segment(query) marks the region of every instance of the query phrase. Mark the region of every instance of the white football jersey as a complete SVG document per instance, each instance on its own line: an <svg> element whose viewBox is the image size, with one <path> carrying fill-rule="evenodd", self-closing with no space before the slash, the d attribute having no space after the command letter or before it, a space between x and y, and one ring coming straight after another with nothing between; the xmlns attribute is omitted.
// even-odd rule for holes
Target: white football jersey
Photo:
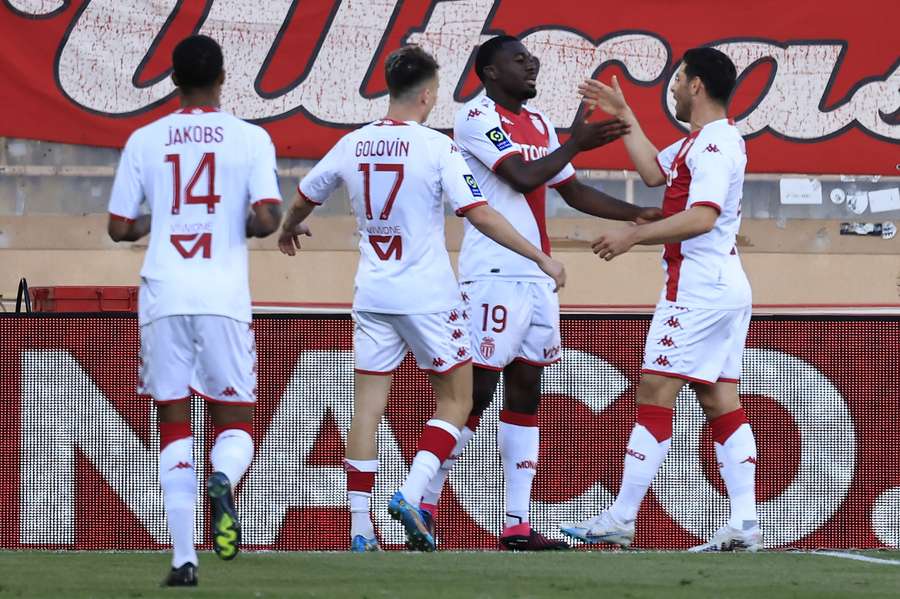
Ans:
<svg viewBox="0 0 900 599"><path fill-rule="evenodd" d="M714 227L711 231L680 243L664 244L663 265L666 274L666 284L660 300L688 307L717 308L725 309L743 307L752 304L751 290L736 249L736 238L741 222L741 201L747 156L744 142L737 128L727 118L712 122L661 151L656 160L667 179L662 210L667 217L696 205L715 207L719 214Z"/></svg>
<svg viewBox="0 0 900 599"><path fill-rule="evenodd" d="M251 321L246 223L249 208L255 203L281 202L277 179L274 147L266 130L213 108L199 107L179 110L135 131L128 140L122 153L112 189L109 211L113 218L132 220L139 216L141 202L146 199L152 215L149 245L141 272L142 281L139 299L139 322L144 324L165 316L200 314L220 315L246 322Z"/></svg>
<svg viewBox="0 0 900 599"><path fill-rule="evenodd" d="M485 95L466 103L455 116L454 138L491 206L503 215L525 238L548 254L551 250L546 227L546 211L545 206L546 186L555 187L563 184L575 177L574 169L570 163L546 183L526 194L519 193L494 173L503 160L520 153L525 161L541 159L560 146L554 125L541 113L531 107L523 107L519 114L508 111ZM460 282L498 277L519 280L549 281L549 277L532 261L498 244L467 223L459 261Z"/></svg>
<svg viewBox="0 0 900 599"><path fill-rule="evenodd" d="M299 184L298 190L308 201L322 204L342 182L346 184L358 227L361 256L355 282L354 309L360 311L403 314L435 313L456 308L462 299L445 244L442 192L446 195L457 215L486 202L478 185L452 140L443 134L414 122L403 122L384 119L371 123L344 136L315 166Z"/></svg>

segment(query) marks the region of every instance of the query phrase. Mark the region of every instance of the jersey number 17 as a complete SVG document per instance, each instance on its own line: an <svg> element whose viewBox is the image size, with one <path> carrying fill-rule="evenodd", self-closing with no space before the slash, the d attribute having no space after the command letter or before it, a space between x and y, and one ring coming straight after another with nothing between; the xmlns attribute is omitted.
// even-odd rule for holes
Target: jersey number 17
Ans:
<svg viewBox="0 0 900 599"><path fill-rule="evenodd" d="M363 175L365 214L367 222L373 220L373 215L371 197L371 182L373 166L376 173L381 172L395 173L393 184L386 198L382 209L379 215L379 220L388 220L404 178L404 165L399 163L377 163L373 165L369 163L360 163L358 169ZM400 235L369 235L368 239L376 254L383 262L393 258L399 261L402 257L402 239Z"/></svg>

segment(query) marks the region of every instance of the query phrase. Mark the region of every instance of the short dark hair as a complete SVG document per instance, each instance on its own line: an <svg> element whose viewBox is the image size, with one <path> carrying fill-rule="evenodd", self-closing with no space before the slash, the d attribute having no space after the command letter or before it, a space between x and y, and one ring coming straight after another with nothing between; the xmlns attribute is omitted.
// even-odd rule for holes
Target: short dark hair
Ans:
<svg viewBox="0 0 900 599"><path fill-rule="evenodd" d="M392 52L385 61L385 76L387 87L392 98L401 98L425 82L433 79L439 68L437 61L427 52L417 45L406 45Z"/></svg>
<svg viewBox="0 0 900 599"><path fill-rule="evenodd" d="M498 35L481 44L478 48L475 59L475 68L476 74L481 81L484 82L484 69L492 64L496 54L502 47L508 43L521 41L517 38L509 35Z"/></svg>
<svg viewBox="0 0 900 599"><path fill-rule="evenodd" d="M221 48L216 41L206 35L192 35L179 42L174 49L172 55L173 70L178 87L182 89L200 89L212 86L223 72L223 57Z"/></svg>
<svg viewBox="0 0 900 599"><path fill-rule="evenodd" d="M716 49L708 47L692 48L684 53L683 59L685 66L685 73L688 78L699 77L703 83L709 96L723 105L727 104L729 98L736 84L736 67L730 58L722 52Z"/></svg>

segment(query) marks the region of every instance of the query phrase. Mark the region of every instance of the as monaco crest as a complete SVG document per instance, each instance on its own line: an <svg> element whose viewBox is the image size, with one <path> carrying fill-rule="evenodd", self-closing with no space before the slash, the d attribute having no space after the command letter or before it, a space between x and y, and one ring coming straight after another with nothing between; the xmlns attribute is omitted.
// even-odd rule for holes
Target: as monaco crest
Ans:
<svg viewBox="0 0 900 599"><path fill-rule="evenodd" d="M493 337L485 337L482 341L480 345L480 352L484 358L489 359L491 358L495 351L495 345Z"/></svg>

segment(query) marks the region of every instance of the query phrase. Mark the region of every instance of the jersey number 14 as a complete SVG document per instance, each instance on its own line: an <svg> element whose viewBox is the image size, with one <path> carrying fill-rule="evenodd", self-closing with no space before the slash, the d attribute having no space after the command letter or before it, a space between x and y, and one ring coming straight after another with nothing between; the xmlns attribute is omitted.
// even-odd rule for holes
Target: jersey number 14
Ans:
<svg viewBox="0 0 900 599"><path fill-rule="evenodd" d="M358 169L363 175L365 214L367 222L373 220L373 215L371 199L371 188L372 166L375 172L387 172L394 173L394 180L379 216L379 220L388 220L404 178L404 165L397 163L377 163L373 165L369 163L360 163ZM400 235L369 235L368 239L376 254L383 262L393 258L399 261L402 257L402 239Z"/></svg>
<svg viewBox="0 0 900 599"><path fill-rule="evenodd" d="M184 205L197 204L206 205L208 214L214 214L216 204L220 202L221 196L215 194L214 188L215 180L215 154L207 151L202 157L184 190ZM202 258L207 259L211 258L212 236L211 232L188 234L171 234L170 241L183 258L188 259L200 254ZM171 212L175 216L181 213L182 196L181 175L181 156L177 154L167 154L164 160L172 165L173 177L173 198ZM206 195L197 195L194 190L204 172L207 176ZM192 241L196 242L189 249L186 244Z"/></svg>

